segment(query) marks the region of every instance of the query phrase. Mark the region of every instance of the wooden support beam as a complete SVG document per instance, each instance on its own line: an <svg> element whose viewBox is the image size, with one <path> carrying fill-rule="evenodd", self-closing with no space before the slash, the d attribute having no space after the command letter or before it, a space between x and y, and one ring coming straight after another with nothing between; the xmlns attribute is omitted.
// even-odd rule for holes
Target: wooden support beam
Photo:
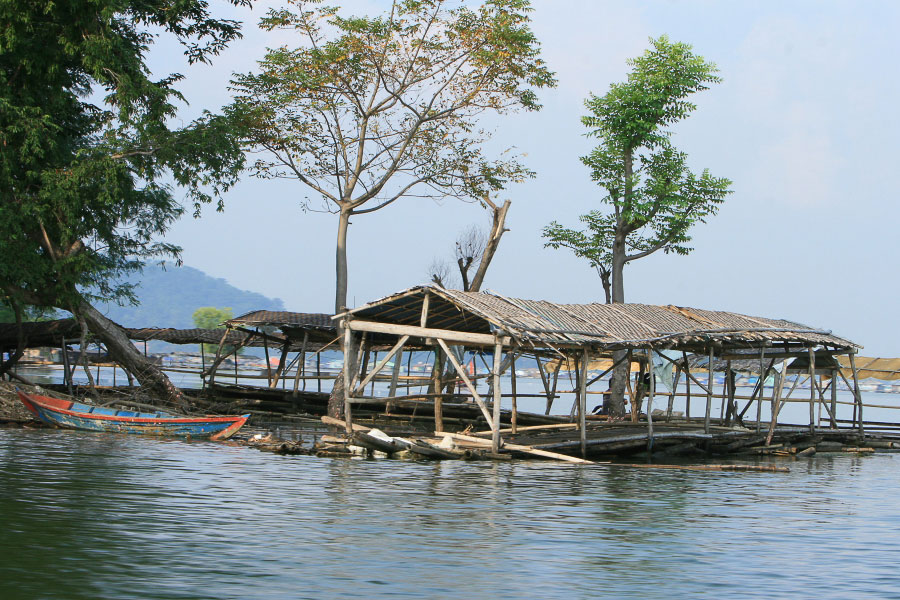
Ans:
<svg viewBox="0 0 900 600"><path fill-rule="evenodd" d="M539 449L529 446L513 444L504 444L503 448L510 450L531 454L542 457L552 459L581 464L596 464L591 461L567 455ZM486 446L489 442L486 440L472 436L454 433L443 433L442 435L450 436L453 439ZM495 437L499 435L497 432L493 432ZM494 449L492 444L492 452L497 453Z"/></svg>
<svg viewBox="0 0 900 600"><path fill-rule="evenodd" d="M708 358L708 371L707 394L707 399L704 422L704 433L709 433L711 411L712 397L714 382L714 369L713 365L714 357L714 347L710 343Z"/></svg>
<svg viewBox="0 0 900 600"><path fill-rule="evenodd" d="M404 335L399 340L390 350L384 358L376 364L372 371L368 373L360 384L354 389L354 394L362 393L364 389L386 365L402 348L409 338L409 336ZM398 365L398 360L394 362Z"/></svg>
<svg viewBox="0 0 900 600"><path fill-rule="evenodd" d="M495 343L494 349L493 372L493 419L492 452L497 453L499 452L501 440L499 432L500 428L501 402L500 377L500 359L503 345L498 337Z"/></svg>
<svg viewBox="0 0 900 600"><path fill-rule="evenodd" d="M810 385L809 415L810 419L809 426L811 435L815 432L815 408L817 391L817 387L815 380L816 376L815 363L815 353L814 349L811 345L809 348L809 363Z"/></svg>
<svg viewBox="0 0 900 600"><path fill-rule="evenodd" d="M580 437L582 458L586 458L586 403L587 377L589 362L589 352L586 347L583 351L582 358L581 372L579 380L579 392L578 396L579 410L579 433Z"/></svg>
<svg viewBox="0 0 900 600"><path fill-rule="evenodd" d="M648 367L650 378L650 384L648 393L647 406L648 437L647 448L648 453L652 454L654 434L653 428L652 409L656 389L655 374L653 367L652 350L647 350Z"/></svg>
<svg viewBox="0 0 900 600"><path fill-rule="evenodd" d="M863 412L863 407L861 395L858 382L858 371L856 365L855 356L856 352L854 348L849 354L853 378L853 384L852 388L858 409L858 424L860 438L864 437Z"/></svg>
<svg viewBox="0 0 900 600"><path fill-rule="evenodd" d="M462 380L468 389L479 408L492 431L494 430L494 423L485 403L476 390L461 364L457 360L445 342L438 338L437 342L441 347Z"/></svg>
<svg viewBox="0 0 900 600"><path fill-rule="evenodd" d="M510 338L506 336L498 338L490 334L464 332L442 329L437 329L358 320L351 320L348 326L354 331L391 334L398 335L407 335L418 338L440 338L448 342L480 346L491 345L498 341L501 347L510 343Z"/></svg>
<svg viewBox="0 0 900 600"><path fill-rule="evenodd" d="M355 370L352 344L353 336L353 332L350 327L350 321L346 320L344 324L344 342L343 346L344 352L344 362L343 366L344 398L345 426L348 434L352 433L353 429L351 410L351 402L352 376L351 369Z"/></svg>
<svg viewBox="0 0 900 600"><path fill-rule="evenodd" d="M515 369L515 354L513 354L511 364L511 392L512 396L511 401L511 429L513 434L517 434L517 419L518 415L517 408L517 385Z"/></svg>
<svg viewBox="0 0 900 600"><path fill-rule="evenodd" d="M305 391L306 384L305 371L305 359L308 342L308 331L305 331L302 343L300 356L299 356L297 364L297 370L294 378L292 396L296 398L298 394L299 383L301 378L301 373L303 376L303 390Z"/></svg>

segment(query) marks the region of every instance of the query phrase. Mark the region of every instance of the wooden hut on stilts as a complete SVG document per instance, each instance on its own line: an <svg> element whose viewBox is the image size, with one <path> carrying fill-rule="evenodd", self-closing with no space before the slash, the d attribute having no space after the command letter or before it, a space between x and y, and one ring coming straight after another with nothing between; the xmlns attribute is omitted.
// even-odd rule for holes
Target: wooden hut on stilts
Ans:
<svg viewBox="0 0 900 600"><path fill-rule="evenodd" d="M827 331L784 320L753 317L729 312L637 304L560 304L548 301L511 298L491 292L465 292L421 285L335 316L344 337L344 415L347 432L353 431L354 408L369 404L416 401L433 405L435 432L453 434L443 421L445 402L472 404L484 420L493 453L514 442L527 439L528 447L581 454L670 446L687 442L722 448L738 448L769 443L779 435L814 435L839 430L835 396L838 378L853 392L852 432L844 426L840 433L863 436L862 404L854 357L859 346ZM534 361L541 378L548 415L560 393L558 386L562 368L574 375L574 404L565 423L527 427L520 426L515 362ZM629 382L628 395L635 423L611 422L588 414L591 388L623 362L638 366L638 379ZM432 380L426 393L399 386L397 375L402 351L421 348L433 352ZM809 426L780 428L777 421L782 408L805 378L809 388ZM365 392L368 386L391 363L393 371L387 397ZM749 370L757 371L756 383L749 396L736 393L736 373ZM666 364L675 381L664 394L657 387L657 377L648 374ZM489 372L476 375L465 365L480 358ZM374 346L388 349L377 362L368 358ZM683 415L673 410L676 398L685 400ZM717 373L725 377L719 391L715 387ZM838 358L846 358L851 369L843 368ZM487 379L487 392L477 384ZM827 416L823 425L819 413L822 409Z"/></svg>

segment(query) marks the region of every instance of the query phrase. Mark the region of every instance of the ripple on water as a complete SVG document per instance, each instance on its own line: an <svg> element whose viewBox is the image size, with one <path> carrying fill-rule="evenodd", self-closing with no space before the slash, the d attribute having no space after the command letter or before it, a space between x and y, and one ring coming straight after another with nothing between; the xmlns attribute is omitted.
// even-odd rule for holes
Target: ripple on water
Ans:
<svg viewBox="0 0 900 600"><path fill-rule="evenodd" d="M281 598L361 597L497 598L669 597L891 597L900 587L893 565L900 543L900 521L892 499L898 492L895 455L819 457L793 462L790 474L698 472L516 461L507 463L370 461L277 456L228 445L58 431L0 430L0 574L5 598Z"/></svg>

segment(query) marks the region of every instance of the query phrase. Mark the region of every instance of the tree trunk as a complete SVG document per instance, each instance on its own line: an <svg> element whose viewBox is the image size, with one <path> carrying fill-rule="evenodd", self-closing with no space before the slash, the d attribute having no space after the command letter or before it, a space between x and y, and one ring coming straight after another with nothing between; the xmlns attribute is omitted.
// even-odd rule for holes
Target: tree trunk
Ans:
<svg viewBox="0 0 900 600"><path fill-rule="evenodd" d="M610 416L618 418L625 416L625 403L624 398L627 379L630 375L630 361L624 361L613 370L610 403ZM612 303L624 303L623 274L625 262L625 236L617 234L613 245L613 257L611 273L612 277ZM624 358L627 351L621 350L613 354L613 362Z"/></svg>
<svg viewBox="0 0 900 600"><path fill-rule="evenodd" d="M339 214L339 224L336 245L336 280L335 303L335 314L344 312L347 308L348 274L347 247L347 238L350 211L343 208ZM344 387L343 376L339 373L336 378L327 405L327 415L333 418L342 419L344 412ZM342 323L339 327L339 345L345 361L349 360L347 348L344 347L344 339Z"/></svg>
<svg viewBox="0 0 900 600"><path fill-rule="evenodd" d="M153 364L137 350L121 327L103 315L87 302L82 299L76 310L78 315L86 321L92 333L103 342L112 358L135 376L145 391L183 410L189 410L189 405L185 398L164 373Z"/></svg>
<svg viewBox="0 0 900 600"><path fill-rule="evenodd" d="M11 305L15 313L17 329L17 346L15 352L5 361L0 364L0 377L9 372L14 365L20 360L24 353L26 341L22 324L22 308L20 303L12 300Z"/></svg>
<svg viewBox="0 0 900 600"><path fill-rule="evenodd" d="M347 236L350 214L350 210L342 209L339 215L339 224L336 245L336 261L335 265L336 271L335 314L342 312L347 308L348 278L347 243Z"/></svg>
<svg viewBox="0 0 900 600"><path fill-rule="evenodd" d="M499 208L493 205L492 228L481 260L477 271L469 287L469 291L479 291L484 279L489 266L499 245L501 237L505 231L505 220L512 201L506 200L503 205Z"/></svg>

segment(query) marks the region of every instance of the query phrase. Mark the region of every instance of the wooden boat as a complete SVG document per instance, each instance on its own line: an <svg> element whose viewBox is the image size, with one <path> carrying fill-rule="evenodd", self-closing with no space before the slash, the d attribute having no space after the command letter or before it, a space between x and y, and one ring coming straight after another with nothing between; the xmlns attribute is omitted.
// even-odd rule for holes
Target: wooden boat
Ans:
<svg viewBox="0 0 900 600"><path fill-rule="evenodd" d="M26 393L17 389L18 396L27 409L43 422L65 428L91 431L129 433L150 435L207 438L213 440L223 440L229 438L243 426L250 415L225 416L184 417L163 412L145 413L94 406L73 401Z"/></svg>

